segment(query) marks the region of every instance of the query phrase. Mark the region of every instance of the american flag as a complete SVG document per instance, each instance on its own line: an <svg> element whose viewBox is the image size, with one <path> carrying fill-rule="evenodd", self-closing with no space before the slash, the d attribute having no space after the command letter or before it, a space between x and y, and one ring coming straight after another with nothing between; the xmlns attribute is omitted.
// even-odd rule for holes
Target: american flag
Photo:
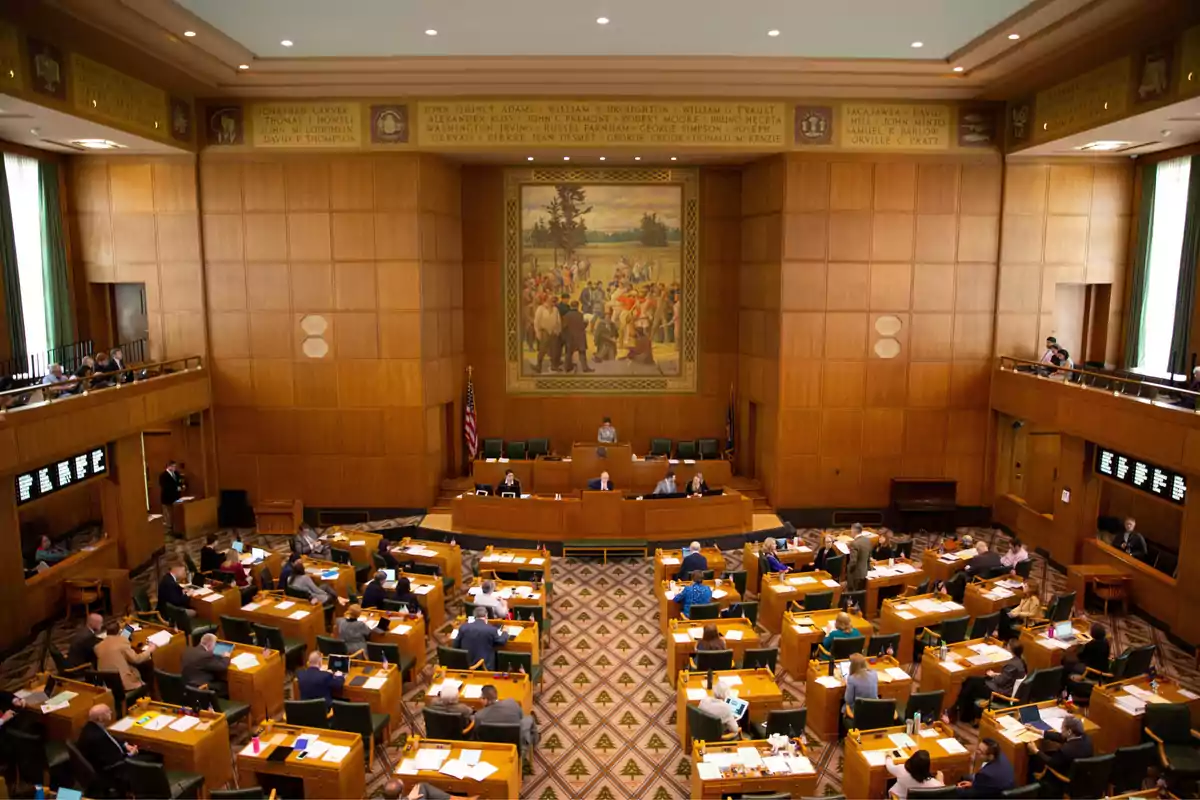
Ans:
<svg viewBox="0 0 1200 800"><path fill-rule="evenodd" d="M468 370L468 379L466 395L466 403L464 411L464 437L468 453L468 460L472 461L476 458L478 450L477 425L473 381Z"/></svg>

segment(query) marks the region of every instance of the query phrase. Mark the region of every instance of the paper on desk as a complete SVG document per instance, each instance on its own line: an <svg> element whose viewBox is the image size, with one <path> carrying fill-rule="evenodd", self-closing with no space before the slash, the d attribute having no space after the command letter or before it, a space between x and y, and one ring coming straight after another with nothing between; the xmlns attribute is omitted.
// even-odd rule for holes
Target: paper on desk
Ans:
<svg viewBox="0 0 1200 800"><path fill-rule="evenodd" d="M328 749L321 757L322 761L333 763L339 763L350 753L350 747L346 746L341 746L331 745Z"/></svg>
<svg viewBox="0 0 1200 800"><path fill-rule="evenodd" d="M159 647L164 646L170 643L172 638L172 632L165 630L161 630L148 637L147 641Z"/></svg>
<svg viewBox="0 0 1200 800"><path fill-rule="evenodd" d="M673 635L673 640L677 643L687 643L693 639L687 632L674 632Z"/></svg>
<svg viewBox="0 0 1200 800"><path fill-rule="evenodd" d="M796 591L795 587L783 583L773 585L770 587L772 591L779 593L792 593Z"/></svg>
<svg viewBox="0 0 1200 800"><path fill-rule="evenodd" d="M724 638L733 641L738 641L743 639L743 631L734 629L725 632Z"/></svg>
<svg viewBox="0 0 1200 800"><path fill-rule="evenodd" d="M467 777L480 782L485 780L497 771L498 767L486 761L480 761L470 767L467 773Z"/></svg>
<svg viewBox="0 0 1200 800"><path fill-rule="evenodd" d="M810 774L816 772L811 762L807 757L801 756L790 756L786 758L789 769L792 773L799 774Z"/></svg>
<svg viewBox="0 0 1200 800"><path fill-rule="evenodd" d="M482 696L482 684L468 684L462 688L462 695L464 699L480 699Z"/></svg>
<svg viewBox="0 0 1200 800"><path fill-rule="evenodd" d="M687 634L690 639L697 640L701 639L703 635L703 629L699 627L689 627Z"/></svg>
<svg viewBox="0 0 1200 800"><path fill-rule="evenodd" d="M738 762L748 768L756 768L762 765L762 758L757 748L753 747L740 747L736 750L738 758Z"/></svg>
<svg viewBox="0 0 1200 800"><path fill-rule="evenodd" d="M791 771L788 764L787 758L783 756L769 756L762 758L763 764L771 774L787 774Z"/></svg>
<svg viewBox="0 0 1200 800"><path fill-rule="evenodd" d="M396 769L397 774L406 775L415 775L419 774L414 759L403 759Z"/></svg>
<svg viewBox="0 0 1200 800"><path fill-rule="evenodd" d="M524 632L525 628L521 626L510 625L504 628L505 632L512 638L515 638L519 636Z"/></svg>
<svg viewBox="0 0 1200 800"><path fill-rule="evenodd" d="M811 576L794 576L786 579L786 582L793 585L803 585L817 582L816 579Z"/></svg>
<svg viewBox="0 0 1200 800"><path fill-rule="evenodd" d="M719 599L727 596L728 592L722 589L717 589L712 592L712 599Z"/></svg>
<svg viewBox="0 0 1200 800"><path fill-rule="evenodd" d="M366 546L366 541L351 540L349 544L352 546Z"/></svg>
<svg viewBox="0 0 1200 800"><path fill-rule="evenodd" d="M895 574L906 574L916 572L916 567L906 563L897 563L893 569Z"/></svg>
<svg viewBox="0 0 1200 800"><path fill-rule="evenodd" d="M242 653L231 659L231 664L241 670L245 670L257 667L260 663L256 655L252 653Z"/></svg>
<svg viewBox="0 0 1200 800"><path fill-rule="evenodd" d="M48 703L42 705L41 710L43 714L48 714L57 711L70 708L70 702L60 702L52 704Z"/></svg>
<svg viewBox="0 0 1200 800"><path fill-rule="evenodd" d="M834 543L838 550L844 554L849 554L849 548L847 544L839 541Z"/></svg>
<svg viewBox="0 0 1200 800"><path fill-rule="evenodd" d="M404 635L412 630L412 625L397 625L390 628L390 632L400 635Z"/></svg>
<svg viewBox="0 0 1200 800"><path fill-rule="evenodd" d="M677 593L676 591L668 590L664 593L667 600L673 600Z"/></svg>
<svg viewBox="0 0 1200 800"><path fill-rule="evenodd" d="M708 692L702 688L688 687L686 690L686 696L688 701L698 701L708 696Z"/></svg>
<svg viewBox="0 0 1200 800"><path fill-rule="evenodd" d="M944 661L940 664L949 672L954 672L963 671L964 667L956 662L950 661Z"/></svg>
<svg viewBox="0 0 1200 800"><path fill-rule="evenodd" d="M822 580L823 585L829 588L836 588L840 587L840 583L837 581L829 579Z"/></svg>
<svg viewBox="0 0 1200 800"><path fill-rule="evenodd" d="M970 664L977 666L990 663L994 660L993 656L989 653L971 655L967 660Z"/></svg>
<svg viewBox="0 0 1200 800"><path fill-rule="evenodd" d="M680 559L672 557L664 557L661 559L661 563L666 566L671 566L678 565L681 563Z"/></svg>
<svg viewBox="0 0 1200 800"><path fill-rule="evenodd" d="M1117 697L1115 701L1116 705L1123 710L1133 715L1141 715L1144 711L1146 705L1145 701L1131 695L1125 694Z"/></svg>
<svg viewBox="0 0 1200 800"><path fill-rule="evenodd" d="M265 743L260 742L260 748L258 753L254 753L254 744L252 740L239 751L239 755L250 757L265 757L268 753L268 749Z"/></svg>
<svg viewBox="0 0 1200 800"><path fill-rule="evenodd" d="M246 611L253 611L258 609L261 604L257 603L250 603L244 606L243 606L241 610Z"/></svg>
<svg viewBox="0 0 1200 800"><path fill-rule="evenodd" d="M906 733L894 733L889 735L889 739L895 744L897 748L916 748L916 742Z"/></svg>
<svg viewBox="0 0 1200 800"><path fill-rule="evenodd" d="M951 601L942 602L942 611L961 611L965 609L964 605Z"/></svg>
<svg viewBox="0 0 1200 800"><path fill-rule="evenodd" d="M908 673L903 669L898 667L889 667L884 671L895 680L907 680L909 677Z"/></svg>
<svg viewBox="0 0 1200 800"><path fill-rule="evenodd" d="M364 683L364 689L371 690L375 690L382 689L385 683L385 678L381 677L371 677Z"/></svg>
<svg viewBox="0 0 1200 800"><path fill-rule="evenodd" d="M943 604L936 600L929 598L924 598L916 600L910 602L912 606L923 613L937 613L943 610Z"/></svg>
<svg viewBox="0 0 1200 800"><path fill-rule="evenodd" d="M306 749L310 758L315 758L327 752L333 746L332 743L321 740L316 740L315 737L309 737L308 745Z"/></svg>
<svg viewBox="0 0 1200 800"><path fill-rule="evenodd" d="M310 612L306 610L298 610L289 615L288 614L288 619L298 620L306 618Z"/></svg>
<svg viewBox="0 0 1200 800"><path fill-rule="evenodd" d="M276 604L276 608L279 610L285 610L294 606L296 602L292 601L284 601Z"/></svg>
<svg viewBox="0 0 1200 800"><path fill-rule="evenodd" d="M474 766L480 762L482 755L482 750L464 749L460 751L459 760L467 766Z"/></svg>
<svg viewBox="0 0 1200 800"><path fill-rule="evenodd" d="M530 565L537 565L539 566L545 564L545 558L540 557L536 558L532 558L529 560Z"/></svg>
<svg viewBox="0 0 1200 800"><path fill-rule="evenodd" d="M836 676L825 675L816 678L816 682L821 685L831 689L836 689L842 686L840 679Z"/></svg>
<svg viewBox="0 0 1200 800"><path fill-rule="evenodd" d="M1188 700L1197 700L1200 696L1195 693L1185 689L1179 688L1178 692L1181 696Z"/></svg>
<svg viewBox="0 0 1200 800"><path fill-rule="evenodd" d="M122 732L127 731L133 724L135 720L131 717L125 717L109 726L109 731Z"/></svg>
<svg viewBox="0 0 1200 800"><path fill-rule="evenodd" d="M881 767L885 765L888 750L865 750L863 753L868 765L872 767Z"/></svg>
<svg viewBox="0 0 1200 800"><path fill-rule="evenodd" d="M521 564L527 562L528 558L524 556L514 556L511 563L516 563Z"/></svg>
<svg viewBox="0 0 1200 800"><path fill-rule="evenodd" d="M470 769L470 767L458 759L448 759L443 763L438 771L442 774L451 776L460 780L465 779Z"/></svg>
<svg viewBox="0 0 1200 800"><path fill-rule="evenodd" d="M741 677L735 674L733 675L723 675L718 678L718 682L724 683L727 687L732 686L741 685L742 681Z"/></svg>
<svg viewBox="0 0 1200 800"><path fill-rule="evenodd" d="M949 754L953 755L962 754L967 752L966 748L955 738L951 737L938 739L938 744Z"/></svg>
<svg viewBox="0 0 1200 800"><path fill-rule="evenodd" d="M1043 638L1038 638L1040 645L1048 649L1069 649L1071 644L1057 639Z"/></svg>
<svg viewBox="0 0 1200 800"><path fill-rule="evenodd" d="M193 716L183 716L170 723L168 727L172 730L182 732L186 732L200 723L200 718Z"/></svg>
<svg viewBox="0 0 1200 800"><path fill-rule="evenodd" d="M998 715L996 718L999 726L1005 730L1024 730L1024 726L1020 720L1013 716L1009 715Z"/></svg>
<svg viewBox="0 0 1200 800"><path fill-rule="evenodd" d="M915 615L910 612L906 611L897 611L897 616L903 619L910 620L915 619Z"/></svg>
<svg viewBox="0 0 1200 800"><path fill-rule="evenodd" d="M716 764L704 761L697 764L698 773L701 780L720 780L722 774L720 766Z"/></svg>
<svg viewBox="0 0 1200 800"><path fill-rule="evenodd" d="M223 598L224 595L219 594L215 593L211 593L203 598L204 601L210 603L216 602Z"/></svg>
<svg viewBox="0 0 1200 800"><path fill-rule="evenodd" d="M920 736L923 738L935 738L941 735L937 728L930 728L925 728L920 731Z"/></svg>
<svg viewBox="0 0 1200 800"><path fill-rule="evenodd" d="M147 721L143 727L145 730L156 731L164 729L172 725L176 720L175 715L165 714L160 714Z"/></svg>
<svg viewBox="0 0 1200 800"><path fill-rule="evenodd" d="M433 591L434 587L432 584L424 584L411 587L411 591L415 594L420 595L424 595Z"/></svg>

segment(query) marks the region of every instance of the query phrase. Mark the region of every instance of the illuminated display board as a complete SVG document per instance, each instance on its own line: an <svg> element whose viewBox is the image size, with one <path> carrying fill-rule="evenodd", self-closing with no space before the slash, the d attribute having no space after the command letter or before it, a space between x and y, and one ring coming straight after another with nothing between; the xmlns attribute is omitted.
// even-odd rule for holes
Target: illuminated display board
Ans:
<svg viewBox="0 0 1200 800"><path fill-rule="evenodd" d="M108 446L101 446L28 472L18 474L15 479L18 506L36 500L94 477L108 474Z"/></svg>
<svg viewBox="0 0 1200 800"><path fill-rule="evenodd" d="M1184 506L1186 498L1186 481L1184 475L1102 447L1097 447L1095 469L1097 473L1174 503Z"/></svg>

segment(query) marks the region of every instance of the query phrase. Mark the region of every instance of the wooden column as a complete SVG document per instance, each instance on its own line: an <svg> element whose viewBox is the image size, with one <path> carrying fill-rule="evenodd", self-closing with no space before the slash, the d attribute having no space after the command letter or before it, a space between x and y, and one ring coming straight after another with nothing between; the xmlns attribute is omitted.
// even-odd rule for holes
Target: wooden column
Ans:
<svg viewBox="0 0 1200 800"><path fill-rule="evenodd" d="M30 625L22 611L25 584L18 513L16 506L16 490L14 480L9 475L6 480L0 481L0 549L0 606L9 609L10 613L0 614L0 648L9 648L30 632Z"/></svg>
<svg viewBox="0 0 1200 800"><path fill-rule="evenodd" d="M102 499L105 529L110 537L115 537L119 546L122 566L133 570L150 559L163 542L156 533L161 529L148 524L147 499L141 435L136 434L116 440L111 447L111 476L104 488Z"/></svg>
<svg viewBox="0 0 1200 800"><path fill-rule="evenodd" d="M1189 497L1184 508L1183 521L1181 530L1177 585L1179 608L1195 608L1200 605L1200 581L1195 579L1200 573L1200 498ZM1179 613L1177 626L1173 627L1172 632L1191 643L1200 642L1200 614L1188 613ZM1190 489L1200 484L1200 475L1188 475L1186 477Z"/></svg>
<svg viewBox="0 0 1200 800"><path fill-rule="evenodd" d="M1094 534L1096 518L1093 504L1090 519L1085 515L1088 510L1087 495L1087 477L1090 472L1086 457L1086 444L1082 439L1065 435L1060 437L1061 445L1057 474L1054 484L1054 503L1053 510L1056 535L1049 548L1052 558L1060 564L1067 565L1078 562L1082 540ZM1070 500L1063 502L1062 494L1064 489L1069 490Z"/></svg>

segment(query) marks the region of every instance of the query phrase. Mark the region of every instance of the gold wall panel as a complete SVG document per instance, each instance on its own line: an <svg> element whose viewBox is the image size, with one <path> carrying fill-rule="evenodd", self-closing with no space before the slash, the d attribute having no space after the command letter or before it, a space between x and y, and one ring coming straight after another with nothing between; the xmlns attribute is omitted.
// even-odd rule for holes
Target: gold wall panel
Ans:
<svg viewBox="0 0 1200 800"><path fill-rule="evenodd" d="M358 147L362 140L362 111L359 103L340 101L256 103L252 107L252 142L254 146L264 148L327 148Z"/></svg>
<svg viewBox="0 0 1200 800"><path fill-rule="evenodd" d="M169 104L166 92L88 58L74 53L70 55L70 74L72 85L72 105L79 112L115 122L160 138L168 128Z"/></svg>

